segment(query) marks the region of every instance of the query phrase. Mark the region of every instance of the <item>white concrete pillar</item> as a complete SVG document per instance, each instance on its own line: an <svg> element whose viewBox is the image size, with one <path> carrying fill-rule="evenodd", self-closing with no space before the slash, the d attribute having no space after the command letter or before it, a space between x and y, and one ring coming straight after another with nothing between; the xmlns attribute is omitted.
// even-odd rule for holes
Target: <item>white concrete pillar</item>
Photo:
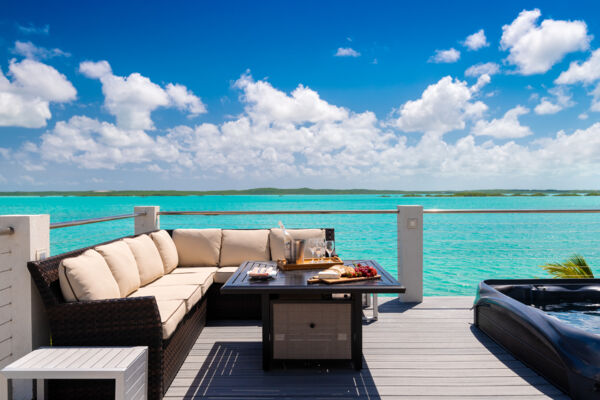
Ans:
<svg viewBox="0 0 600 400"><path fill-rule="evenodd" d="M45 310L38 291L31 278L26 265L28 261L42 259L49 256L50 246L49 234L50 220L49 215L0 215L0 231L5 231L4 228L13 227L13 233L0 235L0 367L5 366L40 346L49 345L50 335ZM13 399L32 399L32 381L18 380L13 383Z"/></svg>
<svg viewBox="0 0 600 400"><path fill-rule="evenodd" d="M406 293L399 295L400 301L405 302L423 302L423 206L407 205L405 206L398 206L397 226L398 232L398 279L400 283L406 287Z"/></svg>
<svg viewBox="0 0 600 400"><path fill-rule="evenodd" d="M159 206L134 206L134 213L145 213L145 215L135 217L134 227L134 231L136 235L156 230L160 228L160 218L159 214L160 208Z"/></svg>

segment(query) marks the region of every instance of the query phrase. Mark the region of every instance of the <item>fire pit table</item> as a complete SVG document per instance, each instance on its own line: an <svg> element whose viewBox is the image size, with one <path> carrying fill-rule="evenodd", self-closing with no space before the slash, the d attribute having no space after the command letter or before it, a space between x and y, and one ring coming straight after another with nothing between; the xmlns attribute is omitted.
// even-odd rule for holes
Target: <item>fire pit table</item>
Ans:
<svg viewBox="0 0 600 400"><path fill-rule="evenodd" d="M263 370L270 370L273 360L351 360L356 369L362 369L362 293L405 293L405 288L376 262L372 260L345 260L345 266L361 263L374 267L378 272L380 279L333 284L321 283L307 283L308 279L316 275L319 270L303 270L287 271L279 270L275 278L267 280L253 280L246 274L254 267L276 267L276 262L260 261L245 261L222 287L221 292L225 294L257 294L261 296L262 314Z"/></svg>

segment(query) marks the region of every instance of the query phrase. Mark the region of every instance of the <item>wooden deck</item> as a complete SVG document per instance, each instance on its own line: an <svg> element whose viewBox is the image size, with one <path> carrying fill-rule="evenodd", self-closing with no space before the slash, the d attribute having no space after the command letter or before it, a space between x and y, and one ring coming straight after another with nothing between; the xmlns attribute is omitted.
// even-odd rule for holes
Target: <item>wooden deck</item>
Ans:
<svg viewBox="0 0 600 400"><path fill-rule="evenodd" d="M347 367L315 366L306 368L292 367L264 372L261 368L261 329L258 323L225 322L209 324L203 331L167 393L165 399L279 399L283 398L304 399L405 399L409 398L428 399L491 399L510 398L517 399L568 398L544 379L515 359L472 326L472 297L429 297L421 304L414 306L403 305L393 298L380 299L379 321L363 327L365 369L359 372Z"/></svg>

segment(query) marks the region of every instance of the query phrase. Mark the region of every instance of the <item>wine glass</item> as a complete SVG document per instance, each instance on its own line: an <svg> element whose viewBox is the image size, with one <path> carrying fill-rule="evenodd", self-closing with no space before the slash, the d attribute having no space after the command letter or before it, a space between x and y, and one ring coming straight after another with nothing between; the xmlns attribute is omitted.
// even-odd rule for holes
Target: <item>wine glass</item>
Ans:
<svg viewBox="0 0 600 400"><path fill-rule="evenodd" d="M335 242L332 240L328 240L326 241L325 242L325 251L328 257L330 258L333 256L335 248Z"/></svg>

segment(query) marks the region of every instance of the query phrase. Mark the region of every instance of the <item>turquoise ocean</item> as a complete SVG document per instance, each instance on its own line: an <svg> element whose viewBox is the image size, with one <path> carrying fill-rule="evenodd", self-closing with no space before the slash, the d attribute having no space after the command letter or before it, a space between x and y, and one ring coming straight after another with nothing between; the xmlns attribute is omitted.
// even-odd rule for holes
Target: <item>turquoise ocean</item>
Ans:
<svg viewBox="0 0 600 400"><path fill-rule="evenodd" d="M541 264L563 260L575 253L582 254L596 273L600 277L600 214L425 214L424 219L424 295L474 295L477 283L484 279L497 278L525 278L546 277L546 273L538 267ZM456 209L577 209L600 208L600 197L586 196L568 197L556 196L534 197L461 197L455 198L364 195L314 195L254 196L65 197L0 197L0 214L49 214L52 222L58 222L131 213L136 205L159 205L163 211L200 210L336 210L395 209L397 205L418 204L425 208ZM345 259L375 259L392 274L397 274L396 215L258 215L254 216L161 216L161 227L166 229L218 227L225 228L275 228L280 219L287 227L335 227L337 252ZM133 219L115 221L51 230L51 255L133 233Z"/></svg>

